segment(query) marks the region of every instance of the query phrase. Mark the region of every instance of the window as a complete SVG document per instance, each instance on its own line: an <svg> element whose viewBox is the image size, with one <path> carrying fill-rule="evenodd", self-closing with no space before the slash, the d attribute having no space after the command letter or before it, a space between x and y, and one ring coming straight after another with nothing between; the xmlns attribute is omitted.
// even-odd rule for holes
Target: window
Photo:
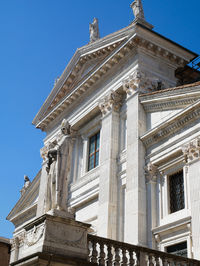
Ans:
<svg viewBox="0 0 200 266"><path fill-rule="evenodd" d="M184 191L183 171L183 170L180 171L170 176L169 177L169 185L170 203L170 212L173 213L185 208Z"/></svg>
<svg viewBox="0 0 200 266"><path fill-rule="evenodd" d="M180 256L187 257L187 242L183 242L181 243L180 243L170 246L167 247L166 250L168 253Z"/></svg>
<svg viewBox="0 0 200 266"><path fill-rule="evenodd" d="M97 166L98 166L99 162L99 150L100 136L100 132L98 132L98 133L89 138L89 148L88 165L88 171L89 171Z"/></svg>

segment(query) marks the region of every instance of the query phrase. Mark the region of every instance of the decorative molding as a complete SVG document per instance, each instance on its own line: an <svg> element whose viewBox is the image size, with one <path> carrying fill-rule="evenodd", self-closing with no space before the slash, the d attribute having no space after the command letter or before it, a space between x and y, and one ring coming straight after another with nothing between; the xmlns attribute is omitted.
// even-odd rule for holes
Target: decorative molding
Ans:
<svg viewBox="0 0 200 266"><path fill-rule="evenodd" d="M200 159L200 137L199 137L195 139L194 140L187 144L182 147L182 151L184 155L186 163L191 163L195 161Z"/></svg>
<svg viewBox="0 0 200 266"><path fill-rule="evenodd" d="M140 138L146 147L149 147L167 137L176 133L176 132L184 127L196 119L200 117L200 101L197 101L195 104L191 105L180 112L154 128L152 129L144 135L140 137Z"/></svg>
<svg viewBox="0 0 200 266"><path fill-rule="evenodd" d="M156 101L154 101L146 103L142 101L141 102L143 105L146 112L151 112L167 110L177 109L184 108L191 104L195 103L198 99L199 98L193 98L175 99L171 99L167 98L169 99L163 99L165 100L160 99L156 99Z"/></svg>
<svg viewBox="0 0 200 266"><path fill-rule="evenodd" d="M122 105L122 95L114 91L112 91L104 97L99 103L99 107L104 117L107 114L111 111L119 112L120 109Z"/></svg>

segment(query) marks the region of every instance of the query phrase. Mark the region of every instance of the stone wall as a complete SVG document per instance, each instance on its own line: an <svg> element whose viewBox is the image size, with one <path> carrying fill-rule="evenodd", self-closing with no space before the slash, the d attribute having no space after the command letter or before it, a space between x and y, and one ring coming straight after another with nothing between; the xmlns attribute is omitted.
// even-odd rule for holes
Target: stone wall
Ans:
<svg viewBox="0 0 200 266"><path fill-rule="evenodd" d="M2 238L0 236L0 265L3 266L7 266L9 265L10 253L10 243L8 239Z"/></svg>

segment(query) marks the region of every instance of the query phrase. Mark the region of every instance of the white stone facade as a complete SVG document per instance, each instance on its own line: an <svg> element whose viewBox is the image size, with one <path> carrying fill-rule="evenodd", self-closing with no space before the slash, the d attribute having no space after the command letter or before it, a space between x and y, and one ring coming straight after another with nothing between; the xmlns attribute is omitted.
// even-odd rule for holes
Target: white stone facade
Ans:
<svg viewBox="0 0 200 266"><path fill-rule="evenodd" d="M200 83L169 89L176 86L177 80L175 70L192 60L196 54L159 35L146 23L136 22L118 32L92 42L78 50L63 73L32 123L47 133L43 146L47 147L55 142L60 131L60 126L63 119L67 120L73 129L70 175L68 179L68 190L66 202L69 209L75 212L76 220L91 224L91 233L117 240L161 250L167 252L167 247L180 243L187 242L187 256L193 258L200 259L200 231L199 227L200 199L200 183L199 179L200 159ZM45 197L47 182L46 163L45 159L41 170L7 218L17 226L14 236L19 234L25 224L44 214ZM170 176L183 169L184 197L184 208L175 212L170 212L170 203L169 180ZM96 167L88 171L90 138L100 131L99 160ZM43 147L41 154L46 153Z"/></svg>

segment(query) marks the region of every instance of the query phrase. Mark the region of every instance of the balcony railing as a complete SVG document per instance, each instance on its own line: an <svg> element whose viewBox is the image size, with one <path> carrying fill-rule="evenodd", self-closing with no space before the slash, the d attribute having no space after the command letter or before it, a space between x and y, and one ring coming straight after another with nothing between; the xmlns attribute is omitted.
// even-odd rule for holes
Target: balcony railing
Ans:
<svg viewBox="0 0 200 266"><path fill-rule="evenodd" d="M151 266L172 266L170 265L183 266L187 265L190 266L194 266L200 265L200 261L195 260L178 256L171 254L154 250L139 246L132 245L121 242L115 241L108 239L91 235L88 235L88 242L89 254L88 261L96 265L107 266L146 266L144 265Z"/></svg>

